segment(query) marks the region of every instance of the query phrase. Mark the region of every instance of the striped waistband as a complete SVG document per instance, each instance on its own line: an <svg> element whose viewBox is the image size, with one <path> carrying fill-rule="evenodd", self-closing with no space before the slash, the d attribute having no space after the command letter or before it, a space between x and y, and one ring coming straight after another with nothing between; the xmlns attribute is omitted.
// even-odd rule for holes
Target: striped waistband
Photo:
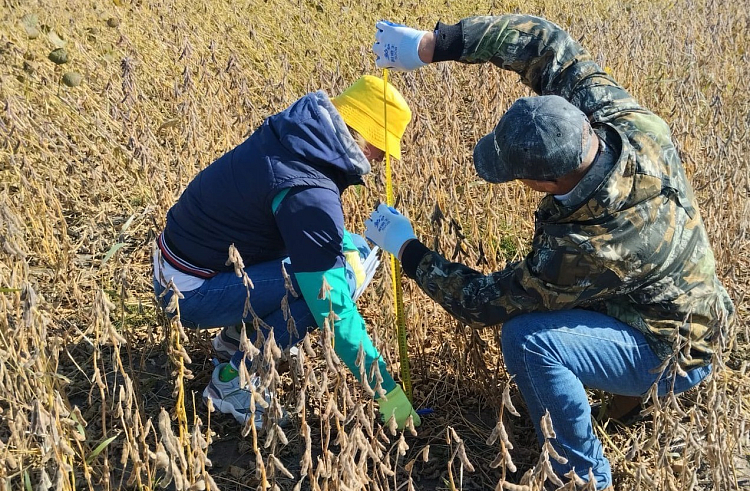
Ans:
<svg viewBox="0 0 750 491"><path fill-rule="evenodd" d="M157 245L160 250L165 261L178 270L184 273L201 278L207 279L215 276L219 273L214 270L206 268L200 268L181 258L170 249L168 245L163 232L159 234L157 241Z"/></svg>

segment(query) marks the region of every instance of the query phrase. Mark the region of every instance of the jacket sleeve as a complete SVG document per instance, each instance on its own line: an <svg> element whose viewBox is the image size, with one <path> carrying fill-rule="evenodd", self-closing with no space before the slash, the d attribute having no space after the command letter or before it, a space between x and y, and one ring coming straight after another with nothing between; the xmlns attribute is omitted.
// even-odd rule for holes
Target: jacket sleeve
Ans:
<svg viewBox="0 0 750 491"><path fill-rule="evenodd" d="M274 210L276 221L287 248L293 272L305 301L310 309L318 327L322 327L326 318L333 315L335 320L333 326L335 352L360 382L360 369L355 365L361 344L365 355L365 371L369 374L373 362L377 361L383 381L382 386L387 393L397 385L388 372L385 362L367 332L365 323L351 297L350 287L346 277L346 262L343 243L345 234L343 211L338 193L322 188L310 187L290 190ZM326 295L320 298L324 280L330 288ZM374 378L370 378L369 385L374 388Z"/></svg>
<svg viewBox="0 0 750 491"><path fill-rule="evenodd" d="M626 264L627 256L616 261L619 251L606 251L607 260L584 251L592 246L586 242L578 244L562 235L556 238L540 234L535 239L530 253L521 261L510 263L502 270L486 275L459 263L451 262L415 240L406 246L401 259L405 274L414 279L423 291L456 318L474 328L500 324L521 313L579 308L617 296L629 293L639 285L641 278L631 275L632 265ZM635 228L626 228L618 232L618 240L629 241L634 238L625 236L639 233Z"/></svg>
<svg viewBox="0 0 750 491"><path fill-rule="evenodd" d="M526 15L509 14L500 16L482 16L465 18L455 25L438 24L436 31L437 40L434 61L452 60L467 63L479 63L490 62L503 69L513 71L520 75L522 82L539 95L558 95L566 98L594 121L603 120L620 111L641 109L634 99L596 63L590 53L559 26L542 18Z"/></svg>

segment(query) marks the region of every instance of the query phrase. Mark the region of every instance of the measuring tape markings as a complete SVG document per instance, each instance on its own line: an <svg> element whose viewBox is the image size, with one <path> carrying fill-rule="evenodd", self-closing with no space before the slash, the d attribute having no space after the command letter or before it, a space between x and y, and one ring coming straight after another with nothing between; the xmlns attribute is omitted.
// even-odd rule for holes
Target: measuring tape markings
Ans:
<svg viewBox="0 0 750 491"><path fill-rule="evenodd" d="M412 388L409 363L403 300L403 291L401 283L401 266L394 255L390 255L391 276L393 281L394 297L396 313L398 351L400 364L400 371L404 392L411 403L412 400ZM386 204L392 207L395 203L392 181L392 177L388 145L387 106L388 68L383 70L384 90L384 117L385 143L386 185Z"/></svg>

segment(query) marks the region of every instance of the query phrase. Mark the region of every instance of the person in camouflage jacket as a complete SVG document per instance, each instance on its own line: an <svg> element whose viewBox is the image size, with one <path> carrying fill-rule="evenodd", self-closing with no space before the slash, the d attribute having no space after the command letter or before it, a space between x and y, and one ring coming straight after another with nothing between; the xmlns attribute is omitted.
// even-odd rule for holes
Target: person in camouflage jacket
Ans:
<svg viewBox="0 0 750 491"><path fill-rule="evenodd" d="M543 19L526 15L468 17L453 25L438 23L432 33L384 21L378 22L374 49L379 67L411 70L432 62L490 63L515 72L538 96L516 100L492 132L477 142L473 159L480 178L497 183L519 179L530 188L547 193L537 208L531 252L523 259L487 275L448 260L417 241L409 221L394 209L381 204L367 222L367 238L399 257L405 273L429 296L459 320L475 328L503 323L502 344L504 359L525 400L541 441L540 419L548 409L557 434L552 444L568 463L551 462L560 476L572 469L585 481L591 469L599 490L612 486L611 469L592 427L585 386L639 399L656 382L660 395L672 390L678 393L696 385L710 372L712 355L735 308L716 275L714 256L693 194L666 122L640 105L593 60L592 55L559 26Z"/></svg>

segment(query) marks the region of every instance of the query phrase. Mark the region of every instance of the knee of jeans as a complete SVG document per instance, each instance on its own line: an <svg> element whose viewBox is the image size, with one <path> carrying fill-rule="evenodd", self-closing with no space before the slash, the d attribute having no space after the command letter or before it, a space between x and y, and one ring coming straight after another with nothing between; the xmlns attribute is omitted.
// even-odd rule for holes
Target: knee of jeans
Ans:
<svg viewBox="0 0 750 491"><path fill-rule="evenodd" d="M503 325L501 338L503 354L506 366L513 375L530 363L537 364L559 364L559 350L554 335L548 327L550 327L548 320L544 314L538 313L529 313L520 315L508 321Z"/></svg>
<svg viewBox="0 0 750 491"><path fill-rule="evenodd" d="M505 322L502 327L501 336L502 350L504 359L506 366L511 373L515 375L523 366L523 356L524 347L530 339L529 331L526 328L525 316L522 315Z"/></svg>
<svg viewBox="0 0 750 491"><path fill-rule="evenodd" d="M664 378L658 382L658 392L659 396L663 396L673 390L675 394L679 394L688 390L696 386L706 378L712 371L712 365L708 363L708 365L692 369L686 373L686 376L677 375L675 379L668 377Z"/></svg>

